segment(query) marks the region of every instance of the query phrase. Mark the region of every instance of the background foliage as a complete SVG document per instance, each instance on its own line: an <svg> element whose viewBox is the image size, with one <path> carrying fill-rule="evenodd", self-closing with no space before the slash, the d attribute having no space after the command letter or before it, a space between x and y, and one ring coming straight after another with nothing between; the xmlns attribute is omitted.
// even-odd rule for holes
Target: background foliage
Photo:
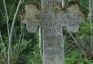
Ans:
<svg viewBox="0 0 93 64"><path fill-rule="evenodd" d="M80 26L80 28L78 32L76 33L69 34L67 30L65 29L67 28L63 28L64 33L65 45L65 64L93 64L93 47L90 41L91 36L90 38L91 33L89 20L87 17L87 20L83 22ZM38 44L39 46L38 39L39 41L38 37L38 33L28 33L25 28L25 25L24 25L20 23L20 20L16 19L16 21L13 33L12 47L11 64L41 64L42 62L40 56L39 49ZM3 2L4 1L0 0L0 31L2 36L3 42L0 40L0 64L5 64L7 61L7 53L8 39L7 28L6 24L7 25L6 21L4 8L3 6ZM11 22L12 24L13 19L12 19L14 15L16 9L19 1L17 0L6 0L6 2L9 18L9 27L11 27ZM82 10L83 8L86 12L89 11L89 6L88 8L89 3L88 1L90 0L78 0L78 1ZM20 12L24 9L24 5L28 2L30 1L28 0L23 0L23 4L22 4L20 9L19 12ZM39 2L40 2L40 0L36 0ZM75 39L72 38L74 37ZM1 36L0 38L1 40Z"/></svg>

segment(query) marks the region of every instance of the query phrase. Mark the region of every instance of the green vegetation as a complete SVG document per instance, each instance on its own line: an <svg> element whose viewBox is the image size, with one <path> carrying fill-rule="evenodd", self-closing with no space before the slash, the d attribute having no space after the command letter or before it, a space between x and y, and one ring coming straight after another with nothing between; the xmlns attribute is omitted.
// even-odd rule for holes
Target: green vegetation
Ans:
<svg viewBox="0 0 93 64"><path fill-rule="evenodd" d="M11 58L11 64L42 64L41 57L40 59L39 46L39 42L38 33L28 33L26 30L25 25L21 24L20 21L21 20L16 19L15 25L12 37L11 52L12 50L11 55L10 60ZM73 38L68 32L66 29L67 28L63 28L64 35L65 51L65 64L93 64L93 43L91 43L91 28L90 30L91 26L88 18L85 22L80 25L80 28L78 32L76 33L72 33L73 37L74 35L75 40ZM0 0L0 64L5 64L7 61L8 44L8 40L7 27L6 17L4 8L3 4L3 0ZM7 9L9 17L9 29L10 29L13 19L17 6L19 1L17 0L6 0ZM88 11L88 4L89 6L88 0L78 0L80 4L81 9L85 9L83 10ZM25 3L24 5L24 3L28 1L28 0L27 1L25 0L23 4L21 6L22 6L19 11L20 13L24 8ZM40 2L39 0L37 1ZM74 41L76 40L76 42Z"/></svg>

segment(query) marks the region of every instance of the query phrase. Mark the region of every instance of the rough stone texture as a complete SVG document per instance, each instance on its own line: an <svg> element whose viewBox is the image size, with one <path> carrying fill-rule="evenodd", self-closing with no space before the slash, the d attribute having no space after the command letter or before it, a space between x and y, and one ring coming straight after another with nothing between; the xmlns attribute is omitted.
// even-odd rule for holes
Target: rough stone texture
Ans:
<svg viewBox="0 0 93 64"><path fill-rule="evenodd" d="M38 31L38 29L39 23L37 21L33 22L32 23L31 21L27 23L26 26L27 31L33 33L37 31Z"/></svg>
<svg viewBox="0 0 93 64"><path fill-rule="evenodd" d="M66 26L68 31L72 32L76 32L79 28L79 24L83 21L84 17L83 13L80 11L78 6L77 5L73 6L75 5L69 7L69 8L66 9L68 10L63 11L59 9L60 7L60 1L50 0L43 0L42 3L43 1L42 9L43 7L42 13L43 17L42 15L42 20L41 24L42 22L41 26L42 30L42 34L40 35L42 35L43 49L43 64L64 64L64 43L62 30L62 26ZM55 9L59 12L56 14L54 9L56 5L57 8Z"/></svg>
<svg viewBox="0 0 93 64"><path fill-rule="evenodd" d="M40 35L42 35L43 45L43 64L63 64L64 62L64 46L63 39L62 26L60 22L58 22L53 12L54 11L50 11L46 13L45 12L43 17L44 17L42 20L42 25L41 26L42 30L42 34Z"/></svg>
<svg viewBox="0 0 93 64"><path fill-rule="evenodd" d="M58 19L56 17L55 13L53 7L54 9L53 4L54 4L53 1L57 2L54 0L43 0L44 4L45 3L47 4L42 7L44 7L42 13L42 18L41 27L42 31L41 29L42 35L41 33L43 45L43 64L64 64L64 45L63 40L62 25L60 21L58 21Z"/></svg>
<svg viewBox="0 0 93 64"><path fill-rule="evenodd" d="M24 18L23 22L26 23L26 28L28 31L29 32L36 32L38 28L38 26L41 26L41 39L40 37L41 43L43 43L42 47L43 49L43 55L42 53L43 59L43 64L64 64L64 42L62 30L62 26L66 26L68 31L72 32L76 32L79 28L79 24L83 21L84 21L84 16L82 12L80 11L78 6L77 5L73 5L68 8L66 9L68 10L63 11L60 6L61 0L41 0L41 3L42 9L40 14L37 9L35 9L37 8L31 5L27 5L25 9L26 9L25 20ZM41 20L38 20L36 17L36 15L40 15L39 14L41 15ZM30 7L32 6L33 8Z"/></svg>
<svg viewBox="0 0 93 64"><path fill-rule="evenodd" d="M77 32L79 28L80 23L81 23L85 20L84 13L83 13L79 10L79 6L76 4L72 5L71 6L66 9L68 10L62 11L60 12L58 17L59 21L61 21L63 26L66 26L68 31L73 32Z"/></svg>
<svg viewBox="0 0 93 64"><path fill-rule="evenodd" d="M20 17L22 19L22 23L26 24L26 27L27 31L32 33L37 31L39 26L39 22L40 20L38 16L39 16L40 12L41 11L37 9L35 5L29 4L30 5L26 5L25 8L25 12L23 13L22 14Z"/></svg>
<svg viewBox="0 0 93 64"><path fill-rule="evenodd" d="M62 26L66 26L68 31L73 32L77 32L79 28L79 24L85 20L81 20L83 19L76 13L67 12L63 14L59 17L59 21L61 21L62 25Z"/></svg>

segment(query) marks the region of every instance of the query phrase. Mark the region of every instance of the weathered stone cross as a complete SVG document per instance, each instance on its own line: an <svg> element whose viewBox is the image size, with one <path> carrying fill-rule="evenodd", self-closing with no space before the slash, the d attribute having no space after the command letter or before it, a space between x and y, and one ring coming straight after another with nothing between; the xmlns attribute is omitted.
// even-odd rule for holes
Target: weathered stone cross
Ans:
<svg viewBox="0 0 93 64"><path fill-rule="evenodd" d="M74 4L69 7L65 10L62 10L61 5L61 0L42 0L41 2L41 6L42 10L41 11L37 10L37 9L34 5L30 4L31 5L26 5L25 8L26 12L23 20L21 21L26 24L26 27L29 32L36 32L39 26L41 29L41 42L43 43L42 46L43 50L42 54L43 58L42 57L43 63L44 64L64 64L64 42L62 30L62 26L66 26L68 31L71 32L75 32L79 29L79 25L83 20L84 22L84 14L79 10L79 6L76 4ZM36 16L40 16L40 19L36 18Z"/></svg>

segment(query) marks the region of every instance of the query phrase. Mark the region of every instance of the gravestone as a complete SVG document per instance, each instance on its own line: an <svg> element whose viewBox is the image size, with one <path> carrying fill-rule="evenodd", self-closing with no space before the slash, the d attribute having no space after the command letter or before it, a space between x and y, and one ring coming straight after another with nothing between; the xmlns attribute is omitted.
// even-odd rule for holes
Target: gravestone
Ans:
<svg viewBox="0 0 93 64"><path fill-rule="evenodd" d="M56 2L55 0L43 0L42 5L43 5L42 9L43 7L43 12L42 10L43 13L42 14L41 29L41 33L43 34L41 34L43 45L43 64L63 64L64 62L64 47L63 38L62 27L61 22L58 22L58 20L55 15L55 13L53 9L56 3L59 7L61 1L60 0Z"/></svg>
<svg viewBox="0 0 93 64"><path fill-rule="evenodd" d="M30 17L29 16L30 15L26 13L26 15L23 21L26 21L26 27L29 32L33 32L37 31L39 25L41 28L41 41L43 50L42 53L43 59L42 57L43 63L44 64L64 64L64 40L63 36L62 27L63 26L67 27L67 30L71 32L75 32L79 29L79 25L83 20L84 22L84 15L81 14L83 14L79 9L79 5L78 8L73 11L71 11L71 8L75 8L71 6L64 11L63 9L62 11L60 4L61 6L61 0L41 0L41 7L42 9L40 14L41 18L39 21L37 18L33 17L34 18ZM28 17L29 20L26 20L27 18ZM75 9L77 6L75 3L76 6ZM31 9L30 12L32 12ZM56 12L54 11L56 10ZM57 14L55 13L57 12ZM56 6L56 9L55 8Z"/></svg>

